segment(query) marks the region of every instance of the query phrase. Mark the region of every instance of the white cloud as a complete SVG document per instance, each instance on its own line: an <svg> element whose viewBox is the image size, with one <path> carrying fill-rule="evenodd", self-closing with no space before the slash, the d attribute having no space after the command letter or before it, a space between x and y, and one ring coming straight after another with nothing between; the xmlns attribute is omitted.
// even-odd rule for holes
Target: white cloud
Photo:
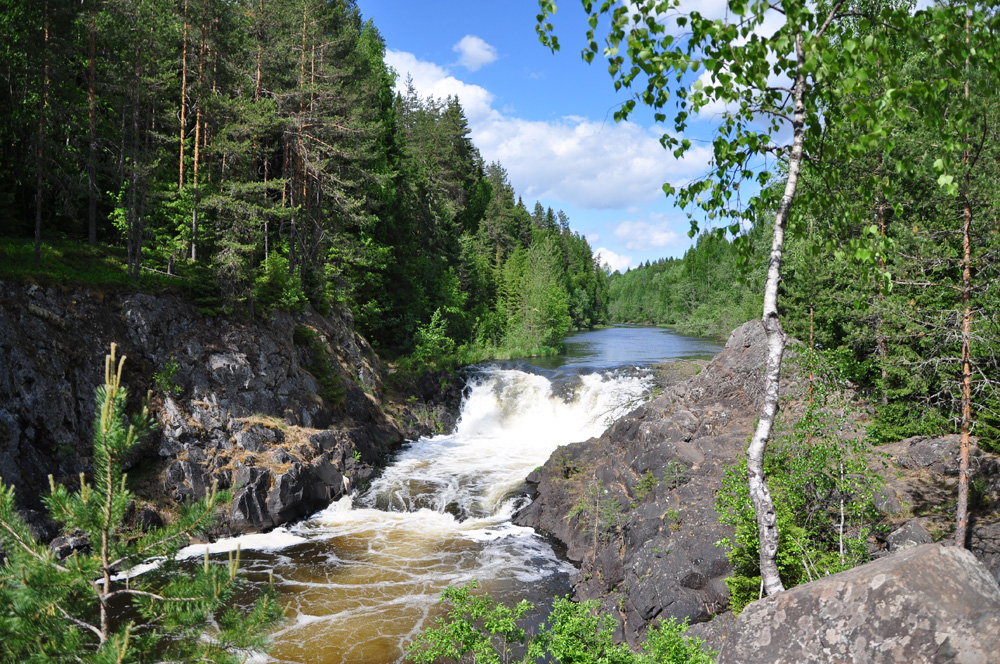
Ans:
<svg viewBox="0 0 1000 664"><path fill-rule="evenodd" d="M495 48L479 37L472 35L467 35L454 45L452 50L460 55L458 64L473 72L497 60L498 56Z"/></svg>
<svg viewBox="0 0 1000 664"><path fill-rule="evenodd" d="M580 209L600 210L619 209L644 205L662 197L662 183L678 185L703 175L712 156L711 146L696 146L681 160L677 160L658 143L662 131L632 123L596 122L583 117L571 116L549 121L533 121L506 115L493 108L494 96L484 88L459 81L445 68L419 60L409 53L388 50L386 60L401 75L397 85L401 90L409 73L420 96L442 97L451 94L458 96L467 115L472 138L486 162L499 161L507 170L514 189L526 200L554 199Z"/></svg>
<svg viewBox="0 0 1000 664"><path fill-rule="evenodd" d="M661 215L653 214L648 221L628 221L620 222L615 229L614 235L628 250L639 251L666 247L679 248L686 245L688 241L686 234L679 233L672 229L669 222Z"/></svg>
<svg viewBox="0 0 1000 664"><path fill-rule="evenodd" d="M632 256L628 256L620 255L606 248L602 247L594 250L594 255L598 257L601 265L607 264L613 273L615 271L623 272L631 266L632 260Z"/></svg>
<svg viewBox="0 0 1000 664"><path fill-rule="evenodd" d="M404 92L407 76L411 77L415 90L423 97L433 97L441 99L451 95L458 97L470 122L480 121L495 113L491 106L495 96L480 86L465 83L450 75L448 70L435 64L419 60L412 54L400 51L386 50L385 62L399 74L396 86L397 91Z"/></svg>

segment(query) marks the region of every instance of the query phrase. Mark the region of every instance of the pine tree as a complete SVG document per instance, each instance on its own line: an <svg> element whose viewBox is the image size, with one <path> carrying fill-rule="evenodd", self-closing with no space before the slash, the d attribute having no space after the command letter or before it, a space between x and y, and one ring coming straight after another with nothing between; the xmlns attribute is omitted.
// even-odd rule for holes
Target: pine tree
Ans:
<svg viewBox="0 0 1000 664"><path fill-rule="evenodd" d="M77 551L60 561L46 545L37 542L15 510L14 489L0 484L0 545L8 557L0 569L0 662L110 662L173 661L237 662L266 646L265 629L280 617L274 589L266 591L247 613L229 606L242 581L237 572L239 552L227 565L212 564L206 555L204 564L179 567L178 550L210 525L217 509L229 496L212 488L203 500L183 508L174 523L142 533L128 527L125 514L135 498L127 488L122 464L151 427L147 408L129 423L125 413L128 395L120 380L125 357L117 358L114 343L105 363L105 384L97 389L97 412L94 424L94 476L89 484L82 475L79 489L73 492L51 480L52 493L45 501L51 518L67 531L82 530L90 543L90 551ZM156 561L156 568L137 575L137 565Z"/></svg>

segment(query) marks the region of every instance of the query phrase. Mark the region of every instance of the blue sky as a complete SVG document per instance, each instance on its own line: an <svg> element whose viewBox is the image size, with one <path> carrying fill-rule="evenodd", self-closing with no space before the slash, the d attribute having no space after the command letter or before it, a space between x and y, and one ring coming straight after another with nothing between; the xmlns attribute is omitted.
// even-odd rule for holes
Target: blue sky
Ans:
<svg viewBox="0 0 1000 664"><path fill-rule="evenodd" d="M578 0L562 0L554 21L563 49L554 55L539 43L534 29L537 0L452 0L428 2L409 0L357 0L364 18L372 18L386 41L388 63L400 73L400 86L409 74L421 96L458 94L469 120L472 138L487 162L498 161L507 169L510 181L530 210L538 199L544 206L566 211L573 229L586 236L612 269L622 269L665 256L681 256L690 245L687 217L667 200L660 187L665 182L680 184L705 173L710 153L705 145L697 146L680 162L658 144L663 128L653 124L651 112L640 112L628 123L615 124L612 113L627 96L615 93L609 76L601 61L588 66L579 56L587 26ZM711 132L711 118L693 123L693 136L707 137ZM726 7L723 0L703 0L697 3L706 13Z"/></svg>

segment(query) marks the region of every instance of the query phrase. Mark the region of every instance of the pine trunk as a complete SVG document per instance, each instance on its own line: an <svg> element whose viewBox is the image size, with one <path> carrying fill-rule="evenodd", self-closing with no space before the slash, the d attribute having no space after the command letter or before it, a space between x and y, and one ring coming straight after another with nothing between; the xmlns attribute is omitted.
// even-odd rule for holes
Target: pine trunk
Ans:
<svg viewBox="0 0 1000 664"><path fill-rule="evenodd" d="M186 85L187 73L188 31L189 30L188 15L188 0L185 0L183 10L184 14L183 27L182 58L182 75L181 88L180 111L179 162L179 191L183 189L184 180L186 127L186 105L187 89Z"/></svg>
<svg viewBox="0 0 1000 664"><path fill-rule="evenodd" d="M89 36L88 96L88 118L89 122L87 172L88 178L88 241L91 246L95 246L97 241L97 203L98 189L96 179L96 53L96 0L91 0L88 32Z"/></svg>
<svg viewBox="0 0 1000 664"><path fill-rule="evenodd" d="M207 0L203 0L201 27L201 41L199 53L196 111L195 133L193 163L193 186L192 209L191 242L191 261L197 261L198 212L198 195L200 154L202 103L202 89L207 35L206 30Z"/></svg>
<svg viewBox="0 0 1000 664"><path fill-rule="evenodd" d="M43 88L39 112L38 133L38 141L36 153L37 161L36 184L36 199L34 241L34 264L40 264L41 258L41 238L42 212L44 192L45 150L45 141L47 113L49 90L49 60L48 56L49 38L49 26L48 3L46 0L43 10L43 42L42 46L43 76L42 82Z"/></svg>

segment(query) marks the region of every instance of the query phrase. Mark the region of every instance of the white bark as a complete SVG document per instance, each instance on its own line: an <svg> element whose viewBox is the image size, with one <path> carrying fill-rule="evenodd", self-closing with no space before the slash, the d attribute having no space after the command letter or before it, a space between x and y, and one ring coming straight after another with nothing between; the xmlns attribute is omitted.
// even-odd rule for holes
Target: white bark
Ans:
<svg viewBox="0 0 1000 664"><path fill-rule="evenodd" d="M776 510L765 480L763 469L763 458L778 409L780 370L786 339L778 314L777 303L784 235L797 186L803 158L806 114L804 100L806 80L803 70L805 62L802 33L796 35L796 51L798 66L794 82L793 144L789 156L788 175L783 195L776 214L765 290L762 320L767 337L768 352L764 380L764 398L758 423L748 450L748 484L757 519L760 545L760 563L762 582L767 595L771 595L784 590L776 562L779 539Z"/></svg>

